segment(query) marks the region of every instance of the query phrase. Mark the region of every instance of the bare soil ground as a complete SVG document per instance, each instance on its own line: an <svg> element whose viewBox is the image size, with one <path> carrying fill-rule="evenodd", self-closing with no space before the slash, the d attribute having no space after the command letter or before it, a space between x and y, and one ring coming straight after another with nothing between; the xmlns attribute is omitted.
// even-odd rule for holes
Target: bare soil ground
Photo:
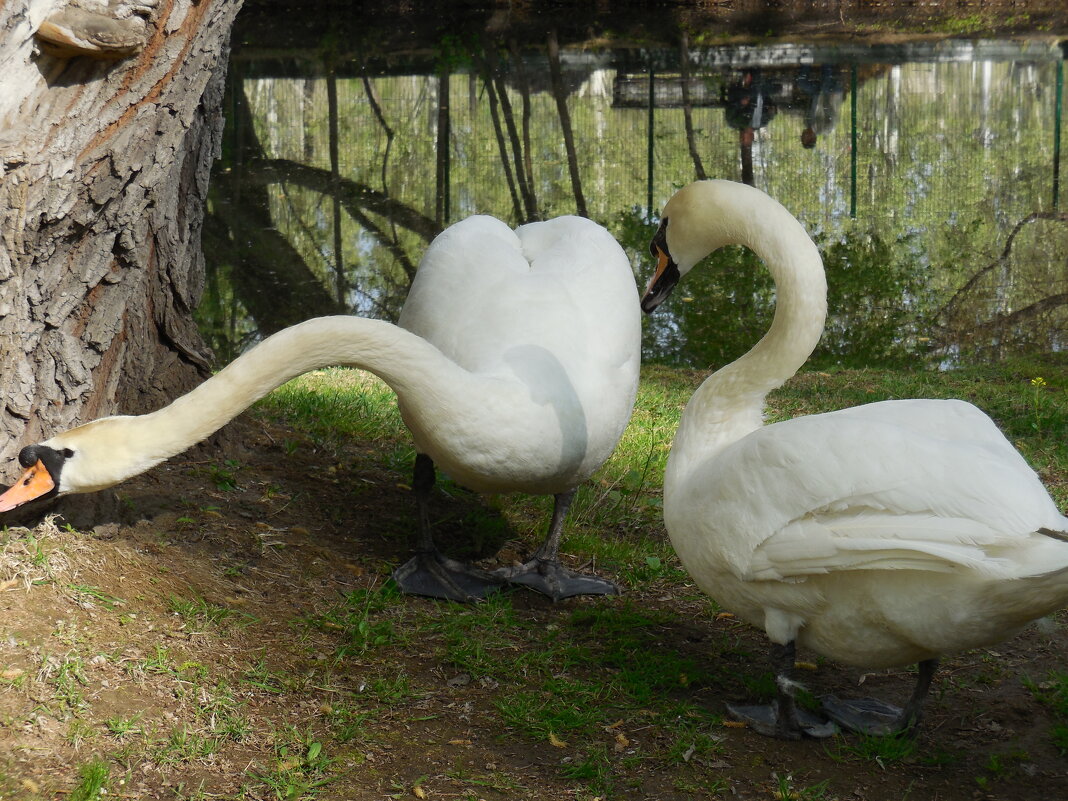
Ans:
<svg viewBox="0 0 1068 801"><path fill-rule="evenodd" d="M611 709L593 740L533 739L508 724L498 705L509 679L464 672L445 656L442 630L469 608L421 598L398 598L354 625L325 613L356 592L383 586L392 568L407 556L415 518L402 464L391 468L387 454L356 444L341 454L319 454L297 434L268 421L239 421L245 448L235 463L215 462L202 451L181 457L120 488L124 521L77 532L52 523L0 533L0 798L71 799L95 759L109 768L108 797L147 799L307 798L364 800L390 798L469 799L816 799L948 801L1068 798L1068 760L1053 743L1051 711L1022 683L1026 676L1040 683L1065 664L1064 617L1047 621L996 649L951 658L940 672L916 751L903 760L861 755L866 743L854 737L792 743L767 740L746 729L704 723L691 748L679 748L670 726L651 725L649 709ZM675 695L720 716L725 702L748 696L746 681L765 673L763 638L728 616L715 616L692 588L655 580L628 586L620 598L571 600L558 604L521 590L509 599L517 621L577 642L597 637L575 612L622 605L648 612L659 622L643 632L651 646L695 660L706 679L679 682ZM821 663L804 678L814 692L855 690L859 672ZM912 688L910 671L865 675L864 690L901 702ZM603 770L592 778L577 770L596 750ZM504 559L534 543L509 542Z"/></svg>

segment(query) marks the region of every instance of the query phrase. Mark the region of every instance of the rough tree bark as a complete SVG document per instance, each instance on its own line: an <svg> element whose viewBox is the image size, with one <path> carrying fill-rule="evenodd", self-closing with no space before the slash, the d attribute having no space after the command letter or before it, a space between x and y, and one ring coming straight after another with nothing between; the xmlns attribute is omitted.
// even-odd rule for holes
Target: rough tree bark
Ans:
<svg viewBox="0 0 1068 801"><path fill-rule="evenodd" d="M200 239L210 166L217 153L223 125L221 105L230 30L242 0L155 0L141 0L142 6L91 6L84 0L76 11L53 0L0 0L0 449L0 485L14 476L10 461L22 445L86 420L114 412L139 413L158 407L203 379L211 362L190 315L201 294L204 273Z"/></svg>

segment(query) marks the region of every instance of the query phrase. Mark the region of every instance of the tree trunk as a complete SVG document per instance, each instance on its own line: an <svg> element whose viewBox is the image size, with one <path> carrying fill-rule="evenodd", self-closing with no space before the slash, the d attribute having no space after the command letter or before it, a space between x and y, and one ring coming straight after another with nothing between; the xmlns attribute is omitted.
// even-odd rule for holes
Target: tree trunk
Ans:
<svg viewBox="0 0 1068 801"><path fill-rule="evenodd" d="M80 22L61 19L63 14L94 14L43 0L0 0L0 355L0 483L13 477L8 461L24 445L93 418L115 412L140 413L160 407L207 376L211 359L190 316L200 297L204 273L200 239L210 166L217 154L223 126L221 105L230 31L241 0L164 0L134 9L113 4L82 25L85 37L67 35ZM93 31L113 23L120 34L93 41Z"/></svg>

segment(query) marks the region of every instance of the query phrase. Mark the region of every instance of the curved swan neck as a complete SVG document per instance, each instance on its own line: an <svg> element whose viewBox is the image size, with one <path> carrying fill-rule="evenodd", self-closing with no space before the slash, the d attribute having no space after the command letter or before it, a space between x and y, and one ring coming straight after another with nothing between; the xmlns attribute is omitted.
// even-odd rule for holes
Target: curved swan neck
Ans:
<svg viewBox="0 0 1068 801"><path fill-rule="evenodd" d="M130 426L125 438L138 440L140 448L151 448L150 461L160 463L212 434L259 399L291 379L311 370L329 366L349 366L367 370L381 377L399 396L438 397L442 384L466 386L462 379L471 375L422 338L388 322L348 316L333 316L312 319L275 333L229 364L226 368L168 406L151 413L135 417L119 418Z"/></svg>
<svg viewBox="0 0 1068 801"><path fill-rule="evenodd" d="M826 282L820 253L800 223L780 204L755 188L726 181L707 181L691 184L673 197L663 212L668 221L668 245L683 274L714 249L735 243L752 249L765 263L776 285L776 307L772 324L766 334L748 353L709 376L687 404L672 451L673 473L685 472L697 457L706 458L761 426L765 395L791 378L810 356L822 333L826 316Z"/></svg>

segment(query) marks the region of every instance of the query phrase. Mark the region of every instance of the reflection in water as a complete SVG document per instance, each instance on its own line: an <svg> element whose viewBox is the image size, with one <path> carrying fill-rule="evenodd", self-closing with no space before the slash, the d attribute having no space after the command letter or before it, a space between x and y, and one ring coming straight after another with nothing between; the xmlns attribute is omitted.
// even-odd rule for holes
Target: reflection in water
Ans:
<svg viewBox="0 0 1068 801"><path fill-rule="evenodd" d="M778 112L778 107L773 97L776 87L763 74L761 70L746 69L742 75L727 86L725 102L725 118L728 125L739 131L739 142L741 154L741 181L754 186L752 151L756 132L768 125Z"/></svg>
<svg viewBox="0 0 1068 801"><path fill-rule="evenodd" d="M1043 43L954 42L881 48L791 45L696 47L684 39L676 49L589 51L558 46L553 36L536 50L482 36L469 45L448 39L431 64L395 57L370 64L257 58L238 51L231 65L227 147L213 180L205 247L210 265L208 297L199 312L204 332L222 360L254 338L309 316L343 311L395 320L421 254L438 230L471 213L490 213L514 223L568 213L584 213L609 227L631 253L640 281L647 275L646 247L658 209L675 188L701 175L745 181L766 190L798 215L817 238L828 262L832 312L822 358L859 364L962 352L998 355L1022 348L1063 349L1068 318L1068 224L1058 211L1062 52ZM648 323L647 355L684 362L715 363L744 351L765 328L773 305L770 286L752 285L749 270L729 270L731 255L720 270L701 271L704 282Z"/></svg>
<svg viewBox="0 0 1068 801"><path fill-rule="evenodd" d="M803 127L800 137L801 145L808 150L814 148L820 135L830 133L838 122L839 108L844 98L844 91L840 69L837 65L825 64L815 67L805 64L800 67L794 83L795 91L794 105L803 109Z"/></svg>

